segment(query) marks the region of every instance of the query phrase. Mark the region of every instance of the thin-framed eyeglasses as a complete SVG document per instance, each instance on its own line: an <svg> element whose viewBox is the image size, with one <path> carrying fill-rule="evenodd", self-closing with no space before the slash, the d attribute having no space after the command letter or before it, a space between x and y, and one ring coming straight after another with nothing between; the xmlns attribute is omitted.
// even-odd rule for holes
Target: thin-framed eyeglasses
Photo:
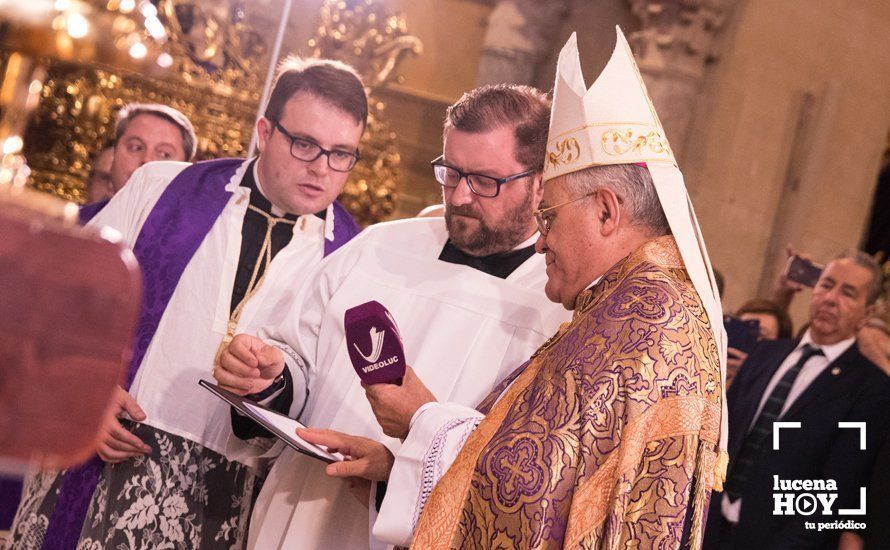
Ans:
<svg viewBox="0 0 890 550"><path fill-rule="evenodd" d="M465 178L471 192L481 197L492 198L498 196L501 185L513 181L530 176L536 173L538 169L531 169L503 178L497 178L487 175L465 172L455 167L445 164L443 155L431 161L436 181L445 188L456 188L460 183L461 179Z"/></svg>
<svg viewBox="0 0 890 550"><path fill-rule="evenodd" d="M555 218L555 214L548 214L551 212L566 205L574 203L586 198L597 194L599 190L595 190L577 198L552 206L536 210L534 214L535 220L539 231L543 237L547 235Z"/></svg>
<svg viewBox="0 0 890 550"><path fill-rule="evenodd" d="M333 170L339 172L348 172L352 170L360 157L359 151L352 152L334 149L330 150L324 148L314 141L307 138L293 135L284 128L279 121L272 121L275 127L284 136L291 140L290 152L293 157L304 162L313 162L324 154L327 158L327 165Z"/></svg>

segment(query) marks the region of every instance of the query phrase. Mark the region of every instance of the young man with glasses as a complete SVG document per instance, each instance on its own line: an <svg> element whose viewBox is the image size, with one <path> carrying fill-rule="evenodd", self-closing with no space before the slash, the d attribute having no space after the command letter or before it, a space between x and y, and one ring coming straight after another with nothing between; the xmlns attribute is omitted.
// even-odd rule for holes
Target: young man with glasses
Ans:
<svg viewBox="0 0 890 550"><path fill-rule="evenodd" d="M567 312L543 297L544 263L533 251L537 235L533 213L540 199L545 140L550 103L541 91L521 86L486 86L467 93L447 111L444 133L444 155L433 162L433 175L443 189L444 218L409 219L372 226L311 273L290 311L280 311L280 322L258 333L259 338L246 334L235 336L214 376L224 386L240 394L266 391L271 381L283 374L293 386L289 396L269 404L310 426L360 434L397 449L399 440L384 436L373 415L348 356L344 325L345 310L374 299L389 309L398 325L408 364L428 382L435 395L471 406L527 357L567 318ZM350 494L350 483L326 476L324 463L286 449L274 449L271 454L281 451L259 496L250 527L250 548L366 548L370 545L368 507L373 515L384 489L364 487L360 502ZM247 419L235 418L234 430L243 439L262 435Z"/></svg>
<svg viewBox="0 0 890 550"><path fill-rule="evenodd" d="M290 59L283 64L265 112L257 124L259 159L222 159L199 163L153 162L141 167L90 224L116 229L132 247L143 273L143 302L132 357L99 438L98 455L84 465L58 475L43 473L32 479L14 528L13 545L43 540L44 548L113 548L146 544L152 547L243 548L248 518L261 477L257 460L233 460L226 456L231 410L197 384L210 376L219 355L236 332L254 332L288 304L294 288L320 260L358 233L358 226L335 200L359 156L358 145L366 124L367 101L362 83L352 68L335 61Z"/></svg>

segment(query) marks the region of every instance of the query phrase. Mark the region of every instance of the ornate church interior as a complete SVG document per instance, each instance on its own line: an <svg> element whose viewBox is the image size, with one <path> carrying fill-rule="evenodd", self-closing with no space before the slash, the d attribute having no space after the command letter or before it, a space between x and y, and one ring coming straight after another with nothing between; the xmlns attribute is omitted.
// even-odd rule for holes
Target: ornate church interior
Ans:
<svg viewBox="0 0 890 550"><path fill-rule="evenodd" d="M256 0L237 2L165 1L147 2L110 1L94 22L63 11L37 24L50 26L39 34L7 14L3 53L7 76L37 83L16 115L30 172L29 186L77 203L84 201L83 184L95 153L106 145L116 110L130 101L163 101L183 111L194 121L199 138L198 159L248 154L256 115L273 53L326 56L349 61L359 69L374 100L361 163L344 192L347 206L364 224L412 216L440 199L438 189L430 180L428 162L442 152L440 123L444 109L469 88L486 83L512 82L550 89L556 52L569 33L578 30L584 65L592 74L609 57L611 28L620 24L628 36L690 190L714 262L727 281L723 304L736 308L749 297L765 294L784 265L787 245L824 259L840 248L859 245L884 211L873 199L887 150L890 95L883 84L890 60L874 44L889 16L883 1L848 4L727 0L701 3L641 0L548 1L488 0L330 2ZM288 15L280 45L275 43L283 15ZM61 2L73 11L81 2ZM9 0L2 10L17 10ZM798 320L805 312L792 310Z"/></svg>

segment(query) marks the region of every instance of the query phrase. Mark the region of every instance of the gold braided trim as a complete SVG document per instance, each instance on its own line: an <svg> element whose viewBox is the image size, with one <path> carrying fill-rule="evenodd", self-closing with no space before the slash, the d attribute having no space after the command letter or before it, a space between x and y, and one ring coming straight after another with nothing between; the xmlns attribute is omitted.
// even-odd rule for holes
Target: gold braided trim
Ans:
<svg viewBox="0 0 890 550"><path fill-rule="evenodd" d="M712 484L706 481L713 476L715 464L718 460L719 453L715 451L715 445L709 441L701 440L699 441L694 483L695 490L691 505L692 523L688 549L693 550L701 549L704 532L709 490Z"/></svg>
<svg viewBox="0 0 890 550"><path fill-rule="evenodd" d="M214 358L211 374L214 374L222 355L233 339L244 308L251 298L259 291L269 271L272 259L272 246L271 237L274 227L279 223L295 225L295 221L279 217L275 217L249 203L248 209L260 214L267 220L267 228L263 243L258 255L245 295L232 312L229 319L226 332L219 345ZM265 266L262 275L257 278L258 273L261 265Z"/></svg>
<svg viewBox="0 0 890 550"><path fill-rule="evenodd" d="M589 128L594 127L630 126L646 127L650 127L654 129L660 130L660 127L652 124L652 122L642 121L609 121L607 122L593 122L567 130L549 138L547 142L548 145L568 135L578 133Z"/></svg>
<svg viewBox="0 0 890 550"><path fill-rule="evenodd" d="M711 403L699 396L684 396L663 399L628 424L623 431L620 445L597 471L582 483L574 493L565 540L565 547L573 547L606 519L617 481L633 471L638 466L646 446L650 442L671 437L690 435L698 436L711 450L698 457L696 461L710 461L710 465L717 458L714 449L718 443L721 411L719 405ZM712 479L706 479L699 483L704 487L711 487ZM707 468L700 471L709 478L713 468Z"/></svg>
<svg viewBox="0 0 890 550"><path fill-rule="evenodd" d="M459 526L460 518L479 456L499 428L521 393L534 381L542 367L543 362L540 357L535 357L524 371L507 390L504 397L500 399L468 439L455 461L435 486L426 504L415 532L411 548L416 549L449 549Z"/></svg>
<svg viewBox="0 0 890 550"><path fill-rule="evenodd" d="M544 185L549 181L566 174L583 170L589 168L600 166L609 166L621 164L643 163L650 164L668 164L677 167L676 161L660 157L643 157L630 160L600 161L593 161L574 166L569 169L557 168L549 168L547 164L543 170L542 181Z"/></svg>
<svg viewBox="0 0 890 550"><path fill-rule="evenodd" d="M548 180L563 174L584 169L593 166L647 162L661 162L676 165L676 160L663 132L659 127L650 125L613 125L601 126L589 125L582 130L558 139L548 141L543 172L544 179Z"/></svg>

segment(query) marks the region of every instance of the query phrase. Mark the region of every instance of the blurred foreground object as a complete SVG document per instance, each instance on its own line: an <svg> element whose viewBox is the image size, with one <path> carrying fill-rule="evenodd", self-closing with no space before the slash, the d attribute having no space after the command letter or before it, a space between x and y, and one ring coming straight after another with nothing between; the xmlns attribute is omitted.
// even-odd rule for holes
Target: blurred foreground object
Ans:
<svg viewBox="0 0 890 550"><path fill-rule="evenodd" d="M157 9L147 0L114 0L107 3L96 0L0 0L0 59L3 69L0 80L0 185L11 183L21 184L31 173L22 154L24 134L30 115L39 102L47 72L45 65L47 59L74 62L90 61L107 66L153 74L163 74L169 66L169 55L161 50L167 39L167 33L157 16Z"/></svg>
<svg viewBox="0 0 890 550"><path fill-rule="evenodd" d="M17 113L22 123L13 133L0 130L0 146L8 134L16 137L4 148L18 148L31 166L28 186L77 202L86 202L85 182L96 152L110 144L117 111L127 103L162 103L183 112L194 124L198 137L198 160L245 155L249 148L268 64L278 64L270 30L282 22L279 10L291 4L279 0L0 0L0 67L22 67L16 71L18 89L31 93L27 112L20 98L12 109L0 93L0 118ZM408 33L406 17L392 13L387 2L380 0L319 0L321 22L309 46L312 55L347 61L359 71L371 96L368 124L361 147L362 161L348 181L340 200L363 226L386 219L396 210L400 160L395 130L388 124L382 92L390 84L405 80L397 73L404 57L422 53L421 41ZM38 73L30 76L16 59L26 60Z"/></svg>
<svg viewBox="0 0 890 550"><path fill-rule="evenodd" d="M81 462L94 452L96 434L106 411L113 388L118 384L124 365L129 361L132 338L140 300L140 280L136 261L128 250L99 236L95 230L76 226L77 210L76 205L24 188L0 183L0 295L0 471L19 473L30 459L45 468L64 468Z"/></svg>

